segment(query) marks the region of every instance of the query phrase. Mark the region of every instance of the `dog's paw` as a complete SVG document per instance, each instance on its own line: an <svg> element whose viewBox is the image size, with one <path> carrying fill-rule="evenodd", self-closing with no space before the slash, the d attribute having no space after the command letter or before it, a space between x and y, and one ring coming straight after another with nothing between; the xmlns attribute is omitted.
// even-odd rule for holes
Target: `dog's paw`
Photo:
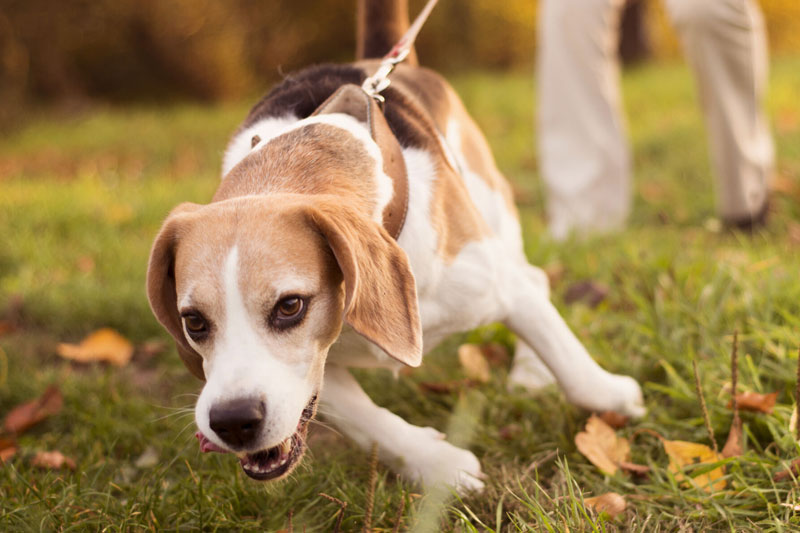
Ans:
<svg viewBox="0 0 800 533"><path fill-rule="evenodd" d="M605 373L600 379L578 391L566 391L568 399L573 403L588 410L599 412L606 411L611 411L634 418L641 418L646 412L641 388L637 381L628 376Z"/></svg>
<svg viewBox="0 0 800 533"><path fill-rule="evenodd" d="M400 472L407 478L428 487L445 485L454 488L459 495L482 491L485 487L482 479L486 478L482 472L479 460L472 452L455 446L442 439L443 435L431 428L414 428L420 430L404 452Z"/></svg>

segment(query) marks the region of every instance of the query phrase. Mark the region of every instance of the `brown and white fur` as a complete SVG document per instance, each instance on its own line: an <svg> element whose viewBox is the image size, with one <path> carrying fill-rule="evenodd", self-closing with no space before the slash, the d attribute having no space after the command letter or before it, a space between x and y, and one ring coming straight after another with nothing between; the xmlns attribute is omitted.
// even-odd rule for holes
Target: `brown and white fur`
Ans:
<svg viewBox="0 0 800 533"><path fill-rule="evenodd" d="M210 205L182 204L170 213L154 244L148 270L148 293L154 314L176 339L178 351L191 371L206 382L195 408L202 449L237 453L247 474L258 479L276 479L291 471L303 455L306 427L319 399L330 422L364 449L376 442L382 460L407 477L425 484L446 483L464 492L483 488L480 461L469 451L453 446L435 429L415 426L371 402L347 368L390 368L420 365L423 355L450 334L501 321L519 337L509 383L534 390L556 381L572 403L595 411L611 410L636 417L644 413L641 391L634 379L609 373L598 366L550 303L547 277L525 259L519 223L508 184L497 169L485 139L450 86L439 75L408 62L395 70L383 110L355 88L375 69L379 58L408 26L405 1L360 0L360 60L351 65L313 67L290 76L255 106L231 141L224 157L222 182ZM408 180L407 210L394 180L399 169ZM327 99L346 84L352 84L343 101ZM396 240L385 228L403 224Z"/></svg>

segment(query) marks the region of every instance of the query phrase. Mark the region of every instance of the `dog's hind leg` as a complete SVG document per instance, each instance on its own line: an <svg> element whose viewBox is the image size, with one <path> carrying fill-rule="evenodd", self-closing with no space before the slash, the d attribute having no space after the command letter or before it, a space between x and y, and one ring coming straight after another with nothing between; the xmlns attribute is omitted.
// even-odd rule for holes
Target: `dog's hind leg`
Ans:
<svg viewBox="0 0 800 533"><path fill-rule="evenodd" d="M631 416L642 416L645 411L640 387L632 377L611 374L598 365L569 328L549 299L547 291L532 279L526 265L522 269L518 269L508 285L509 289L508 299L512 304L504 323L535 351L561 386L570 402L587 409L598 411L612 411Z"/></svg>
<svg viewBox="0 0 800 533"><path fill-rule="evenodd" d="M512 368L508 376L508 386L510 390L518 386L533 392L552 384L556 381L553 375L545 364L532 348L521 339L518 338L515 351ZM523 267L526 278L541 291L545 298L549 298L549 281L544 271L532 265L525 264Z"/></svg>
<svg viewBox="0 0 800 533"><path fill-rule="evenodd" d="M353 440L363 449L367 450L376 442L381 461L409 479L428 486L442 484L452 486L461 494L482 490L485 484L479 479L483 477L479 461L470 451L456 447L444 440L445 436L434 428L414 426L389 411L374 404L351 374L348 369L330 364L326 366L321 400L322 414L344 434Z"/></svg>
<svg viewBox="0 0 800 533"><path fill-rule="evenodd" d="M522 387L531 392L533 392L553 384L556 380L548 368L534 350L523 341L518 339L515 350L513 365L508 376L508 388L512 389L517 386Z"/></svg>

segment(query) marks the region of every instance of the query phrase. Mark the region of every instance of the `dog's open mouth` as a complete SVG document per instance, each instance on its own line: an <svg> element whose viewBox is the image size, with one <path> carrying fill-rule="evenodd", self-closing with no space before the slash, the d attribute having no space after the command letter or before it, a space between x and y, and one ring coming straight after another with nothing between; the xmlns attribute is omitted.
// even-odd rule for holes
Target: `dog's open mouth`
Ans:
<svg viewBox="0 0 800 533"><path fill-rule="evenodd" d="M270 448L251 453L237 453L243 470L251 478L262 481L280 478L290 472L297 464L305 452L308 424L315 414L317 396L314 396L303 410L295 432L279 444ZM201 452L236 453L220 447L209 440L203 433L198 431L195 436L199 441Z"/></svg>

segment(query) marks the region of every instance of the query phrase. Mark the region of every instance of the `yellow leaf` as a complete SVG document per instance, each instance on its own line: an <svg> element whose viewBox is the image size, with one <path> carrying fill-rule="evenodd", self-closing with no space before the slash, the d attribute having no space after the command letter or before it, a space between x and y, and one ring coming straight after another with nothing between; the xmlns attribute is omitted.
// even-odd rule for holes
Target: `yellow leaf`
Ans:
<svg viewBox="0 0 800 533"><path fill-rule="evenodd" d="M490 381L490 371L488 363L482 353L480 347L474 344L462 344L458 350L458 357L461 365L467 378L477 381L481 383L486 383Z"/></svg>
<svg viewBox="0 0 800 533"><path fill-rule="evenodd" d="M117 366L124 366L129 362L134 350L132 344L126 339L110 328L103 328L92 333L79 344L60 343L57 348L57 353L63 358L85 363L98 361L111 363Z"/></svg>
<svg viewBox="0 0 800 533"><path fill-rule="evenodd" d="M586 506L600 513L605 512L613 519L617 517L621 513L625 511L627 503L624 496L614 492L610 492L591 498L585 498L584 502Z"/></svg>
<svg viewBox="0 0 800 533"><path fill-rule="evenodd" d="M722 466L691 478L683 473L684 466L715 462L723 459L707 446L701 444L683 441L674 441L662 440L663 446L670 459L669 469L678 481L686 480L709 492L725 489L726 481L722 478L725 470Z"/></svg>
<svg viewBox="0 0 800 533"><path fill-rule="evenodd" d="M612 475L617 471L620 463L628 460L630 453L630 445L627 439L617 437L613 429L599 417L592 415L587 421L584 431L579 433L575 436L575 444L581 453L603 472Z"/></svg>

